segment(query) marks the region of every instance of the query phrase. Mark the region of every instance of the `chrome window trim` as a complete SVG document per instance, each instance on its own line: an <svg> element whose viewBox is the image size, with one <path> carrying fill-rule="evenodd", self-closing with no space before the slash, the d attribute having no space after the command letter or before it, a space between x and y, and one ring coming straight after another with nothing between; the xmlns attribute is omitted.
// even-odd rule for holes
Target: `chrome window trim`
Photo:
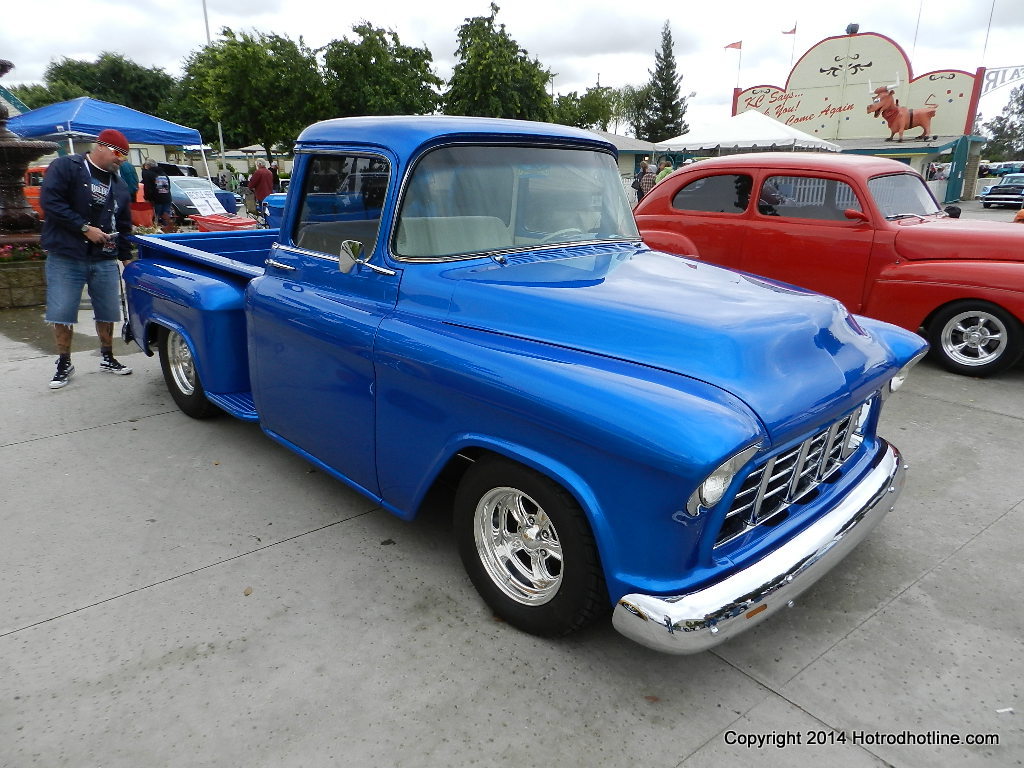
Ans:
<svg viewBox="0 0 1024 768"><path fill-rule="evenodd" d="M323 149L302 148L294 151L294 155L310 155L310 163L316 156L341 156L383 160L387 163L388 171L388 185L385 190L384 197L385 203L392 183L392 171L397 165L396 161L382 152L376 152L365 150ZM291 243L285 244L275 241L272 248L279 248L292 252L334 262L340 258L338 254L331 255L324 252L306 249ZM378 221L377 238L380 238L384 216L382 207L382 215ZM299 193L304 201L308 193L303 188ZM294 233L286 233L290 241ZM301 220L295 223L296 228L302 223Z"/></svg>

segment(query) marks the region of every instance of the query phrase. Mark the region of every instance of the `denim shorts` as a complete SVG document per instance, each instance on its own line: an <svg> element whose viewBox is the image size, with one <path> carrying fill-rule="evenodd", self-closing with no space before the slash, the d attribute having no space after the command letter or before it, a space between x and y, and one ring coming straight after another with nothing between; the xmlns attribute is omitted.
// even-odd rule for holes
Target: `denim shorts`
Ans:
<svg viewBox="0 0 1024 768"><path fill-rule="evenodd" d="M83 260L49 253L46 258L45 271L47 282L47 300L45 321L52 324L73 325L77 320L83 288L87 284L95 321L116 323L121 321L120 300L120 273L115 260L111 259L97 261Z"/></svg>

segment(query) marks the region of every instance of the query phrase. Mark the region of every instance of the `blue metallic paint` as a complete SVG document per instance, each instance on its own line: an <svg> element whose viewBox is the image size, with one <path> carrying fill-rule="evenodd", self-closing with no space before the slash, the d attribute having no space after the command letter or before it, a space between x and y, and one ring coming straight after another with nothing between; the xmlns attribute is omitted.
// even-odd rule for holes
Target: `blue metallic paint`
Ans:
<svg viewBox="0 0 1024 768"><path fill-rule="evenodd" d="M318 123L299 136L295 178L301 178L312 150L374 151L390 158L392 175L373 261L396 270L393 276L360 269L340 273L336 262L288 248L298 205L287 206L274 259L295 268L287 272L259 266L250 243L232 242L249 265L223 271L225 232L180 243L187 250L146 243L143 261L126 269L134 324L159 323L178 329L192 346L203 383L213 393L250 389L266 432L400 516L411 519L446 463L457 453L481 450L509 456L556 479L574 495L592 524L612 602L629 592L668 596L694 590L748 566L809 526L869 474L877 447L877 405L864 443L841 474L775 528L758 529L714 550L726 502L693 518L682 513L692 491L725 459L752 443L762 446L756 460L801 440L812 429L839 417L873 394L925 346L919 337L892 326L851 316L835 301L789 286L649 250L636 242L510 252L504 264L486 256L451 262L409 264L389 251L390 228L405 172L426 147L455 140L561 142L614 151L591 134L552 125L439 117L419 120L364 118ZM195 256L216 247L223 255ZM750 466L732 481L737 488Z"/></svg>

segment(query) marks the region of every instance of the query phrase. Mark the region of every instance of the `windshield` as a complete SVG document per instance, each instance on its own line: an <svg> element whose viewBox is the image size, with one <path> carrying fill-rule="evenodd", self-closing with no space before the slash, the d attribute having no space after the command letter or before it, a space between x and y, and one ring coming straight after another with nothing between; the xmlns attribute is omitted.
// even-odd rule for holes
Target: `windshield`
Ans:
<svg viewBox="0 0 1024 768"><path fill-rule="evenodd" d="M180 188L192 190L197 189L209 189L215 186L207 180L193 177L170 177L171 182Z"/></svg>
<svg viewBox="0 0 1024 768"><path fill-rule="evenodd" d="M932 215L940 212L940 208L922 178L917 174L906 173L872 178L868 182L869 190L883 216L887 218L898 218L904 216L919 216Z"/></svg>
<svg viewBox="0 0 1024 768"><path fill-rule="evenodd" d="M417 164L403 198L393 250L398 256L415 259L435 259L530 247L542 244L640 239L613 156L594 150L507 146L453 146L433 150Z"/></svg>
<svg viewBox="0 0 1024 768"><path fill-rule="evenodd" d="M1001 185L1019 185L1024 184L1024 174L1008 174L1001 179L998 183Z"/></svg>

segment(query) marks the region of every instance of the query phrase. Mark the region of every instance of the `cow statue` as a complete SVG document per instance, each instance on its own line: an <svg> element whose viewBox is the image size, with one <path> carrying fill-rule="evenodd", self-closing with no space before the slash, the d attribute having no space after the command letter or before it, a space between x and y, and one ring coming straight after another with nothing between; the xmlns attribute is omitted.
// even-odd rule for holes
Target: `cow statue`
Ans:
<svg viewBox="0 0 1024 768"><path fill-rule="evenodd" d="M896 98L894 89L900 85L898 76L895 85L878 87L872 91L869 80L869 88L872 98L872 104L867 107L867 113L874 113L875 117L883 117L892 133L886 141L892 141L898 133L898 141L902 142L904 132L910 129L920 127L923 131L917 140L926 140L937 138L929 135L931 131L931 121L935 116L937 109L937 105L927 105L923 108L912 109L900 105Z"/></svg>

